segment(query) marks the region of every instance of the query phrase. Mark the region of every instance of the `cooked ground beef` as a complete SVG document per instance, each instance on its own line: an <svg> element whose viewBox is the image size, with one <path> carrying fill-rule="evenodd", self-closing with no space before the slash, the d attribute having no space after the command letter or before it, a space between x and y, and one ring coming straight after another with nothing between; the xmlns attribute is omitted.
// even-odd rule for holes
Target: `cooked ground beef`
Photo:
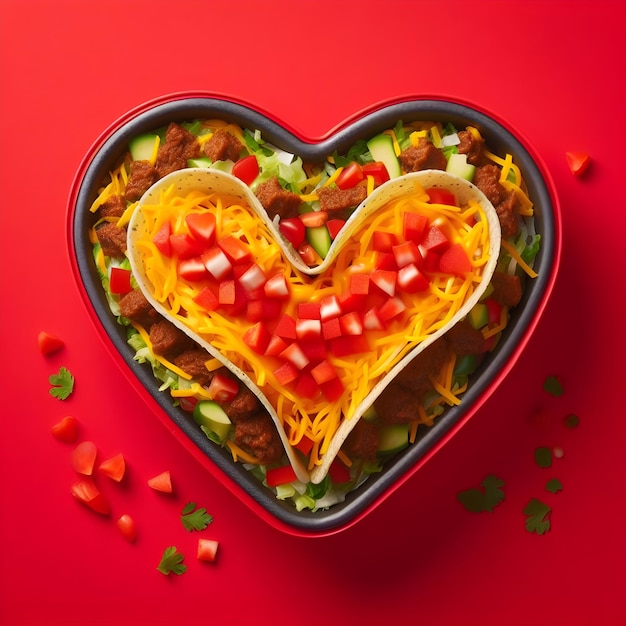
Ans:
<svg viewBox="0 0 626 626"><path fill-rule="evenodd" d="M104 218L109 217L114 217L118 218L121 217L126 209L126 203L123 197L119 195L112 195L105 202L101 204L99 208L100 216Z"/></svg>
<svg viewBox="0 0 626 626"><path fill-rule="evenodd" d="M442 151L434 146L432 142L425 137L421 137L417 146L412 146L406 149L399 155L399 159L403 168L407 172L412 172L430 169L446 170L447 161Z"/></svg>
<svg viewBox="0 0 626 626"><path fill-rule="evenodd" d="M227 131L219 128L203 146L203 153L213 161L224 160L237 161L244 147L237 137Z"/></svg>
<svg viewBox="0 0 626 626"><path fill-rule="evenodd" d="M206 362L211 358L208 352L201 348L192 348L183 352L174 358L174 364L188 374L193 377L195 381L201 385L205 385L209 384L213 375L206 367Z"/></svg>
<svg viewBox="0 0 626 626"><path fill-rule="evenodd" d="M487 164L477 168L475 173L473 182L485 195L493 205L498 215L503 237L507 239L515 235L518 230L519 208L519 204L514 192L505 189L499 181L501 172L500 168L493 164Z"/></svg>
<svg viewBox="0 0 626 626"><path fill-rule="evenodd" d="M466 321L461 321L449 330L443 337L453 351L458 355L474 355L481 354L484 349L484 338L481 332L473 327Z"/></svg>
<svg viewBox="0 0 626 626"><path fill-rule="evenodd" d="M186 168L188 159L196 158L199 154L199 145L195 136L178 124L171 122L166 131L165 140L160 146L157 155L155 166L159 179L176 170Z"/></svg>
<svg viewBox="0 0 626 626"><path fill-rule="evenodd" d="M117 226L115 223L107 222L97 227L96 234L104 255L113 258L124 258L127 247L126 236L127 234L125 229Z"/></svg>
<svg viewBox="0 0 626 626"><path fill-rule="evenodd" d="M485 157L483 155L484 140L481 136L478 140L471 132L465 130L457 133L461 143L457 146L459 153L467 155L467 162L475 166L483 165Z"/></svg>
<svg viewBox="0 0 626 626"><path fill-rule="evenodd" d="M365 187L361 185L343 190L335 187L328 187L320 188L317 192L320 204L320 210L330 212L336 212L354 208L358 206L366 198L367 192Z"/></svg>
<svg viewBox="0 0 626 626"><path fill-rule="evenodd" d="M149 337L152 344L154 353L159 356L168 356L172 357L179 354L184 351L191 348L195 345L191 339L182 331L172 323L164 319L161 319L153 324L150 329Z"/></svg>
<svg viewBox="0 0 626 626"><path fill-rule="evenodd" d="M284 452L283 446L272 419L268 413L260 411L248 419L239 421L235 423L235 432L234 437L235 443L254 456L263 464L270 464L280 459Z"/></svg>
<svg viewBox="0 0 626 626"><path fill-rule="evenodd" d="M129 178L126 185L125 192L125 197L127 201L132 202L139 200L152 184L158 180L158 173L154 166L152 166L148 160L131 161Z"/></svg>
<svg viewBox="0 0 626 626"><path fill-rule="evenodd" d="M374 460L379 446L379 429L373 424L361 419L355 426L346 439L342 447L342 449L348 456L366 460Z"/></svg>
<svg viewBox="0 0 626 626"><path fill-rule="evenodd" d="M119 303L121 315L149 329L152 324L159 319L159 315L154 308L146 298L142 291L138 289L134 290L121 296Z"/></svg>
<svg viewBox="0 0 626 626"><path fill-rule="evenodd" d="M229 403L222 406L232 422L237 423L249 419L261 410L261 404L257 396L245 385L239 382L239 391L235 399Z"/></svg>
<svg viewBox="0 0 626 626"><path fill-rule="evenodd" d="M302 203L300 196L281 187L277 177L273 177L258 186L256 193L258 199L272 220L277 214L281 218L286 218L297 215L298 210Z"/></svg>
<svg viewBox="0 0 626 626"><path fill-rule="evenodd" d="M492 297L503 306L512 307L516 306L520 302L522 294L522 287L520 278L518 276L496 271L493 275L491 281L494 287Z"/></svg>

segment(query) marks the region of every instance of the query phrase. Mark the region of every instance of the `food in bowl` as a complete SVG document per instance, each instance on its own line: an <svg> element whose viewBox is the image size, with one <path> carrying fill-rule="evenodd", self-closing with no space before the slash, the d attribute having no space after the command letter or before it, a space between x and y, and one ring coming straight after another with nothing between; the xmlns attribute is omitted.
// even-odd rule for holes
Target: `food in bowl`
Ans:
<svg viewBox="0 0 626 626"><path fill-rule="evenodd" d="M267 141L261 131L224 120L199 118L169 123L129 139L127 148L101 184L90 208L95 218L90 227L93 255L112 315L126 328L136 361L148 362L161 392L193 415L196 426L215 446L227 449L276 498L299 511L322 513L340 504L419 439L419 432L433 427L450 409L460 405L482 363L495 352L513 311L538 273L532 268L542 240L534 225L534 207L513 154L491 152L476 126L459 127L444 121L401 121L317 162L307 161ZM424 300L438 292L438 314L423 327ZM206 191L212 186L226 185L227 193ZM222 330L234 324L225 339Z"/></svg>

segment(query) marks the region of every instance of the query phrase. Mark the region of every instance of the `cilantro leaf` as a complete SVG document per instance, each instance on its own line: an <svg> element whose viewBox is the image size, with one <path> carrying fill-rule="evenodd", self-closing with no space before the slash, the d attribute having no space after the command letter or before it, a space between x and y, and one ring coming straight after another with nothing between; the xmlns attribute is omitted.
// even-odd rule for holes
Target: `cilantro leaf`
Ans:
<svg viewBox="0 0 626 626"><path fill-rule="evenodd" d="M535 461L538 466L542 468L547 468L551 467L552 463L552 452L550 448L543 446L535 449L534 453Z"/></svg>
<svg viewBox="0 0 626 626"><path fill-rule="evenodd" d="M505 496L500 487L504 486L504 481L492 475L488 475L481 483L482 489L478 488L473 488L459 492L456 497L462 505L470 512L480 512L487 511L492 512L497 505L504 500Z"/></svg>
<svg viewBox="0 0 626 626"><path fill-rule="evenodd" d="M49 392L52 396L62 400L68 399L73 390L75 381L74 377L69 371L69 370L62 366L57 374L54 374L49 377L49 382L52 386Z"/></svg>
<svg viewBox="0 0 626 626"><path fill-rule="evenodd" d="M165 549L159 564L156 569L165 575L167 575L171 572L177 575L183 574L187 569L186 565L183 564L184 556L179 552L175 546L170 546Z"/></svg>
<svg viewBox="0 0 626 626"><path fill-rule="evenodd" d="M197 506L195 502L188 502L182 510L181 521L186 530L191 531L197 531L204 530L209 524L213 522L213 517L207 513L205 508L196 508Z"/></svg>
<svg viewBox="0 0 626 626"><path fill-rule="evenodd" d="M549 517L551 511L550 507L536 498L532 498L523 511L523 512L526 517L525 527L529 532L541 535L549 531L551 525Z"/></svg>
<svg viewBox="0 0 626 626"><path fill-rule="evenodd" d="M568 428L572 429L577 427L578 426L580 422L580 418L575 414L569 414L565 416L564 421L564 425Z"/></svg>
<svg viewBox="0 0 626 626"><path fill-rule="evenodd" d="M546 483L546 490L551 493L555 494L563 489L563 485L562 484L558 479L554 478L553 478Z"/></svg>
<svg viewBox="0 0 626 626"><path fill-rule="evenodd" d="M548 376L545 380L543 384L543 389L548 393L553 396L557 397L563 395L563 390L562 386L560 382L556 376Z"/></svg>

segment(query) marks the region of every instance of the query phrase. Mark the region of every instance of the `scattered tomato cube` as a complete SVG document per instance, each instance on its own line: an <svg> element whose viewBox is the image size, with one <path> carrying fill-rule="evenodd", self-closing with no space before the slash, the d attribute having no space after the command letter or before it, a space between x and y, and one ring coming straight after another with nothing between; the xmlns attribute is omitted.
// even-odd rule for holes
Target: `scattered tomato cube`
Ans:
<svg viewBox="0 0 626 626"><path fill-rule="evenodd" d="M160 492L169 494L173 492L173 489L170 471L165 471L151 478L147 482L148 486L155 490Z"/></svg>
<svg viewBox="0 0 626 626"><path fill-rule="evenodd" d="M123 514L117 520L116 524L120 532L125 539L131 543L135 542L137 535L137 528L136 524L134 520L131 516L127 514Z"/></svg>
<svg viewBox="0 0 626 626"><path fill-rule="evenodd" d="M93 442L89 441L83 441L76 446L72 453L72 465L75 471L86 476L90 476L92 475L97 455L97 448Z"/></svg>
<svg viewBox="0 0 626 626"><path fill-rule="evenodd" d="M66 416L57 423L52 426L51 431L53 436L59 440L68 443L75 443L78 437L79 427L77 419L72 416Z"/></svg>
<svg viewBox="0 0 626 626"><path fill-rule="evenodd" d="M90 477L84 477L74 484L71 489L72 495L80 502L84 504L94 511L102 515L108 516L110 513L110 505L104 495L99 491L94 482Z"/></svg>
<svg viewBox="0 0 626 626"><path fill-rule="evenodd" d="M200 538L198 541L198 547L197 556L198 560L208 562L214 562L216 558L216 554L219 546L219 542L215 540L204 538Z"/></svg>
<svg viewBox="0 0 626 626"><path fill-rule="evenodd" d="M128 293L132 290L131 281L131 272L127 269L119 267L112 267L110 271L110 282L109 284L111 293L121 295Z"/></svg>
<svg viewBox="0 0 626 626"><path fill-rule="evenodd" d="M62 339L53 334L43 331L39 331L37 340L40 352L44 355L49 355L59 351L65 345Z"/></svg>
<svg viewBox="0 0 626 626"><path fill-rule="evenodd" d="M568 151L566 154L566 158L569 169L574 176L580 176L585 172L590 164L591 160L588 154L581 152L572 152Z"/></svg>
<svg viewBox="0 0 626 626"><path fill-rule="evenodd" d="M122 453L119 453L101 462L97 469L116 482L121 482L124 477L126 470L126 465L124 457Z"/></svg>

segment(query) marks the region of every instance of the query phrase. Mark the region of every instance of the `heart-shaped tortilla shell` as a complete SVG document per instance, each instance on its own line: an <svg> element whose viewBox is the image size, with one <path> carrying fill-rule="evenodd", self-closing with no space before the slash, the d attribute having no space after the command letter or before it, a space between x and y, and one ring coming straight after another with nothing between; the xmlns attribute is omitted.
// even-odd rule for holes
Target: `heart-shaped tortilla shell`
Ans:
<svg viewBox="0 0 626 626"><path fill-rule="evenodd" d="M147 299L161 315L168 319L221 362L255 393L272 418L296 475L301 481L319 483L324 479L332 462L346 438L364 413L403 367L465 316L478 301L489 283L497 262L500 246L500 225L495 209L479 189L467 181L439 170L429 170L408 174L391 180L374 191L354 212L333 243L326 258L319 266L312 268L305 266L299 256L282 236L257 199L247 186L231 175L220 171L201 168L193 168L174 172L155 183L140 200L129 223L128 234L128 255L134 277ZM299 272L313 276L322 274L331 267L344 244L367 223L368 218L382 207L418 188L424 189L435 187L454 192L460 206L465 206L472 202L480 205L488 226L489 234L489 254L479 282L449 322L414 347L385 374L374 385L349 418L342 420L319 464L309 474L290 444L282 422L275 408L262 391L246 373L226 357L208 341L197 334L180 320L171 316L162 303L155 298L146 270L145 258L136 243L146 236L146 221L142 210L143 206L158 203L161 193L173 187L177 194L184 196L193 191L233 198L239 203L250 208L280 246L285 257Z"/></svg>

